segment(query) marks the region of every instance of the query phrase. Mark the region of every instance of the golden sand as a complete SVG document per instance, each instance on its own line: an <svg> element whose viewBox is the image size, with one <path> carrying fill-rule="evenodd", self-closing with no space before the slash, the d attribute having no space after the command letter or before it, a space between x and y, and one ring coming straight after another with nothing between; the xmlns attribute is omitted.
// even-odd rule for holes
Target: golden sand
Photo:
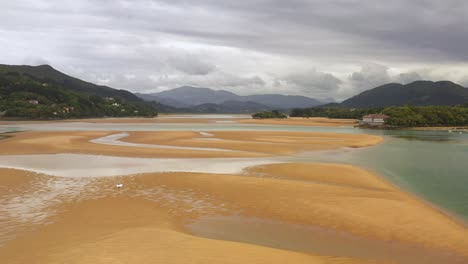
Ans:
<svg viewBox="0 0 468 264"><path fill-rule="evenodd" d="M97 184L105 196L96 200L92 199L74 203L65 203L54 209L60 212L52 219L53 223L34 231L26 231L19 237L0 249L0 258L12 263L221 263L369 263L363 260L305 254L242 243L214 240L194 236L183 226L205 215L223 215L240 214L245 216L281 221L285 223L317 226L333 230L340 230L362 237L424 247L429 251L451 252L458 255L468 256L468 234L465 228L416 199L398 190L369 172L352 166L327 164L277 164L253 168L247 175L227 175L180 173L147 174L128 177L117 177L103 180ZM140 190L151 190L163 186L168 194L192 190L194 202L198 199L208 199L224 206L198 209L180 200L175 200L167 207L169 201L148 199L134 196ZM119 182L124 183L125 189L118 191L109 187ZM21 253L28 244L28 254Z"/></svg>
<svg viewBox="0 0 468 264"><path fill-rule="evenodd" d="M1 141L0 155L68 153L95 154L115 156L144 157L189 158L194 157L198 158L221 157L257 157L284 154L289 154L300 151L332 149L343 147L361 147L375 145L383 139L378 136L305 132L270 132L266 131L252 132L213 132L214 138L225 139L220 141L210 140L200 140L203 136L196 132L182 131L136 132L131 132L129 137L121 140L134 143L157 144L172 146L204 147L209 148L222 148L233 150L228 152L172 149L117 146L90 143L90 140L114 134L119 132L30 132L12 133L13 137Z"/></svg>
<svg viewBox="0 0 468 264"><path fill-rule="evenodd" d="M181 232L172 222L171 217L165 210L161 210L157 204L141 199L119 197L117 198L103 198L74 205L70 209L58 216L55 223L16 240L9 244L4 248L0 248L0 256L5 263L17 264L24 263L100 263L104 264L127 263L266 263L367 263L344 258L321 257L246 244L200 238ZM28 245L27 254L24 254L25 245Z"/></svg>
<svg viewBox="0 0 468 264"><path fill-rule="evenodd" d="M234 215L277 221L289 225L312 226L348 234L359 238L398 244L408 248L414 247L437 253L446 253L464 258L461 262L439 262L444 263L464 263L468 257L468 231L464 226L410 195L401 191L369 171L349 165L302 163L287 163L251 167L241 175L193 173L151 173L139 175L98 179L76 199L66 199L45 209L55 213L44 225L19 225L15 230L17 237L7 242L0 250L1 263L387 263L391 263L391 253L374 262L364 256L358 259L340 255L338 250L330 256L256 245L254 241L247 243L210 239L193 235L187 225L205 216ZM129 137L121 140L135 143L198 147L223 148L236 150L231 152L216 152L103 145L90 143L90 140L118 132L22 132L0 142L0 155L44 153L78 153L141 157L254 157L284 155L304 151L369 146L379 143L383 138L367 135L294 132L241 132L217 131L205 136L196 132L132 132ZM30 192L34 187L31 183L48 176L0 168L0 199L12 193ZM123 183L125 188L118 190L113 187L118 183ZM316 239L305 234L302 239Z"/></svg>

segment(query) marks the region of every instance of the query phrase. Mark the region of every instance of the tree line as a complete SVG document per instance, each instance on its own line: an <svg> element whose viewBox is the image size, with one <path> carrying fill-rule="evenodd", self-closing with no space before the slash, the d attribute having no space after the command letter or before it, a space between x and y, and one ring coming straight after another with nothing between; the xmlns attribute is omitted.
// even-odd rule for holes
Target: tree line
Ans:
<svg viewBox="0 0 468 264"><path fill-rule="evenodd" d="M389 107L380 107L360 109L348 108L318 108L292 109L290 117L323 117L334 118L355 119L359 119L368 114L381 113L390 117L384 121L387 126L404 127L418 127L441 126L468 126L468 104L464 105L452 106L410 106L412 105Z"/></svg>
<svg viewBox="0 0 468 264"><path fill-rule="evenodd" d="M287 115L282 113L277 110L274 110L270 111L265 111L253 114L252 117L252 118L256 119L260 119L277 118L287 118Z"/></svg>

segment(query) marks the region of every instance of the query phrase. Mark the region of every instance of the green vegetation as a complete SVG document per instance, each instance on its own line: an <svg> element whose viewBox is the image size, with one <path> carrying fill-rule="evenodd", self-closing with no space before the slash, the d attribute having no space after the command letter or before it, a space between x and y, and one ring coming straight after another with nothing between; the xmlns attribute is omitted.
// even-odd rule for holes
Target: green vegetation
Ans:
<svg viewBox="0 0 468 264"><path fill-rule="evenodd" d="M439 126L464 126L468 125L468 107L456 106L429 106L423 107L406 106L402 107L389 107L384 109L383 113L390 117L385 122L387 125L401 127L416 127Z"/></svg>
<svg viewBox="0 0 468 264"><path fill-rule="evenodd" d="M441 126L468 126L468 105L466 104L462 106L410 106L388 107L385 108L381 107L362 109L336 108L316 108L296 109L292 110L291 117L318 117L339 118L360 119L365 115L375 113L382 113L390 117L385 121L385 125L396 127L418 127Z"/></svg>
<svg viewBox="0 0 468 264"><path fill-rule="evenodd" d="M55 118L59 119L68 118L103 117L117 117L140 116L152 117L156 115L154 108L142 102L136 101L130 102L119 96L111 97L104 97L94 94L90 94L71 89L61 81L56 81L52 78L34 76L28 73L13 71L5 72L0 70L0 117L9 118L46 119ZM116 94L121 94L118 89Z"/></svg>
<svg viewBox="0 0 468 264"><path fill-rule="evenodd" d="M39 80L45 83L53 83L61 87L81 93L103 97L110 97L122 99L126 101L139 102L143 101L129 91L116 89L109 87L90 83L67 75L55 69L49 65L30 66L26 65L0 65L0 74L3 75L9 73L16 73L19 75L28 76L34 79Z"/></svg>
<svg viewBox="0 0 468 264"><path fill-rule="evenodd" d="M286 115L282 113L277 110L274 110L270 111L265 111L253 114L252 117L255 119L259 119L276 118L287 118L287 115Z"/></svg>
<svg viewBox="0 0 468 264"><path fill-rule="evenodd" d="M384 108L383 107L369 108L365 109L343 108L338 108L334 107L326 108L317 107L315 108L306 108L300 109L300 108L292 110L290 116L293 117L326 117L331 118L354 119L359 119L363 116L368 114L377 113L381 112Z"/></svg>
<svg viewBox="0 0 468 264"><path fill-rule="evenodd" d="M411 105L418 106L427 106L444 105L448 106L465 104L468 103L468 89L452 82L446 81L433 82L429 81L417 81L405 85L393 83L384 85L365 91L338 104L336 106L347 108L359 108L382 107Z"/></svg>

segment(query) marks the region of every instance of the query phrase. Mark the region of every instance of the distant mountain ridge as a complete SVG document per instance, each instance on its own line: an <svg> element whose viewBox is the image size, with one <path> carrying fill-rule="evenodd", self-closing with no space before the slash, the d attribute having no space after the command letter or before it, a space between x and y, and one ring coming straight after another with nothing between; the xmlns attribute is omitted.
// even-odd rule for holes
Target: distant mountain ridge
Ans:
<svg viewBox="0 0 468 264"><path fill-rule="evenodd" d="M10 108L8 115L15 115L13 109L20 108L17 113L26 116L33 114L41 116L49 116L57 112L57 118L62 108L74 108L74 113L63 114L63 117L72 116L76 117L109 115L116 116L129 115L152 114L151 110L170 112L221 113L251 113L276 109L285 110L296 108L325 107L364 108L409 105L421 106L432 105L457 105L468 104L468 89L449 81L416 81L406 85L394 83L386 84L363 92L340 103L334 103L332 97L321 101L304 96L273 94L263 94L243 96L227 91L185 86L170 90L152 94L134 94L128 91L90 83L67 75L48 65L33 66L23 65L0 65L0 89L1 113ZM28 101L40 101L36 104L27 103ZM109 99L120 100L114 103ZM119 107L109 106L114 104L120 105ZM324 105L326 101L331 102Z"/></svg>
<svg viewBox="0 0 468 264"><path fill-rule="evenodd" d="M137 94L141 99L148 101L156 101L176 107L192 107L204 104L219 104L221 105L226 102L232 102L234 101L248 103L246 102L256 103L265 106L269 109L277 108L280 109L286 109L298 107L312 107L324 103L319 100L303 96L291 95L269 94L262 94L246 96L241 96L234 93L223 90L216 90L208 88L203 88L187 86L177 88L157 93L149 94Z"/></svg>
<svg viewBox="0 0 468 264"><path fill-rule="evenodd" d="M270 110L273 108L254 102L227 101L217 104L211 103L207 103L194 106L187 109L191 112L198 113L227 113L248 114L257 112L262 111Z"/></svg>
<svg viewBox="0 0 468 264"><path fill-rule="evenodd" d="M447 105L468 104L468 89L449 81L440 81L436 82L430 81L416 81L405 85L396 83L386 84L373 89L367 90L340 103L336 104L330 104L330 106L334 106L352 108L358 108L381 107L408 105L422 106L437 105Z"/></svg>

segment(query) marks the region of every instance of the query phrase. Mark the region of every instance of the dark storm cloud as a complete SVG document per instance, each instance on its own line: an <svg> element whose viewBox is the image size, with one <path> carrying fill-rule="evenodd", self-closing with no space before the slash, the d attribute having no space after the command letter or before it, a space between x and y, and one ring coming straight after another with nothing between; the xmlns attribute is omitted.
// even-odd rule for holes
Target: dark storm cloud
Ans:
<svg viewBox="0 0 468 264"><path fill-rule="evenodd" d="M169 22L151 26L153 29L168 33L194 37L204 41L229 44L233 46L296 54L320 54L327 45L326 51L344 53L352 58L365 54L386 58L430 61L434 58L452 60L466 60L468 55L468 29L467 25L468 19L465 14L468 10L468 1L439 1L435 0L421 1L408 1L404 0L384 1L367 0L351 1L324 0L320 1L301 0L289 1L267 1L263 0L243 1L171 1L161 1L173 10L172 14L180 14L177 10L181 9L189 11L181 13L188 16L181 20L179 16L169 17ZM322 50L313 50L318 47Z"/></svg>
<svg viewBox="0 0 468 264"><path fill-rule="evenodd" d="M468 57L468 2L459 0L440 1L436 0L391 1L363 0L260 0L238 1L200 0L131 0L38 0L32 1L19 0L3 2L0 11L0 29L1 63L34 64L49 63L81 78L135 91L139 90L164 89L186 84L232 89L247 93L256 91L341 97L391 81L406 83L419 78L436 79L468 80L465 73Z"/></svg>

